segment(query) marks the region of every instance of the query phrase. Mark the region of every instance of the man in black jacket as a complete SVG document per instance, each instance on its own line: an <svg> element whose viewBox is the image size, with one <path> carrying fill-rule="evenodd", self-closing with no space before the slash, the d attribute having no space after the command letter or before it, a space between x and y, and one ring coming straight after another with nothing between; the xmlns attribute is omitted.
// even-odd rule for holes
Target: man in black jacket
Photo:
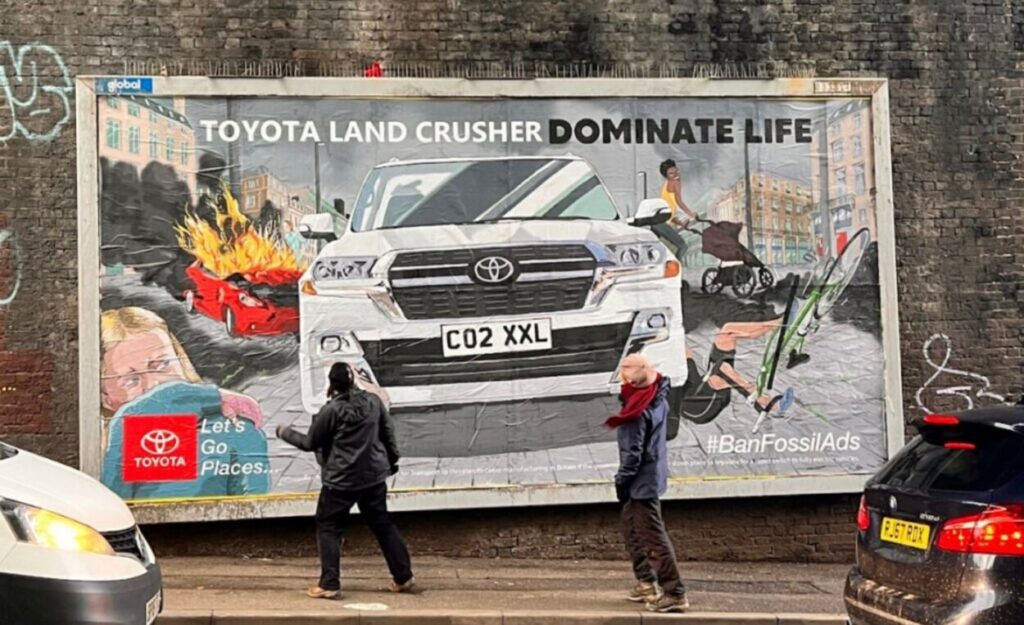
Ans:
<svg viewBox="0 0 1024 625"><path fill-rule="evenodd" d="M322 471L322 487L316 513L318 544L322 570L319 584L306 592L310 597L333 599L340 594L340 543L350 510L356 503L368 526L378 541L392 576L389 588L390 592L409 592L415 587L408 549L388 514L386 503L387 479L398 471L399 457L394 432L387 410L377 396L355 388L352 371L345 363L335 363L329 373L328 402L314 418L306 435L287 427L277 428L278 437L301 450L315 452Z"/></svg>

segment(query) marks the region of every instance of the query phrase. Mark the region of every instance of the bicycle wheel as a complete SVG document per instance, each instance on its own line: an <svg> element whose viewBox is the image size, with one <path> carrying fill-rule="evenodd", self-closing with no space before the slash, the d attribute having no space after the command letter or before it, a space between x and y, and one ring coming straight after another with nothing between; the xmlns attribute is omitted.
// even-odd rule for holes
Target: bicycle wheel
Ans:
<svg viewBox="0 0 1024 625"><path fill-rule="evenodd" d="M769 334L764 347L761 366L758 372L755 387L758 395L762 394L767 386L767 382L776 365L775 353L779 340L779 330L777 329Z"/></svg>
<svg viewBox="0 0 1024 625"><path fill-rule="evenodd" d="M810 275L805 283L800 296L801 299L809 299L812 292L821 284L824 277L831 268L831 264L830 260L826 258L822 258L813 267Z"/></svg>
<svg viewBox="0 0 1024 625"><path fill-rule="evenodd" d="M808 301L800 310L794 318L794 323L788 324L784 323L770 333L765 343L761 366L758 372L755 386L758 395L763 394L765 390L770 389L779 360L796 338L798 330L803 322L808 316ZM796 292L799 287L799 277L792 286L783 319L788 321L793 306L797 305Z"/></svg>
<svg viewBox="0 0 1024 625"><path fill-rule="evenodd" d="M831 264L820 286L821 296L815 304L813 312L815 318L820 320L831 311L846 289L859 267L870 238L868 228L862 228L849 240L841 253Z"/></svg>

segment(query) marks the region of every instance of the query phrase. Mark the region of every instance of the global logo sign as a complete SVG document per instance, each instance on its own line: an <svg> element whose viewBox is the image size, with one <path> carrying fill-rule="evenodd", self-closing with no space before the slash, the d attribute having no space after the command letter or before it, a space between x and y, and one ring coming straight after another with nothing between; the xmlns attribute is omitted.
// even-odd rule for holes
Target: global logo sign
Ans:
<svg viewBox="0 0 1024 625"><path fill-rule="evenodd" d="M155 415L151 416L126 416L123 420L123 447L122 478L127 483L190 481L197 478L198 455L198 417L194 415Z"/></svg>
<svg viewBox="0 0 1024 625"><path fill-rule="evenodd" d="M151 431L141 437L140 445L144 451L153 455L163 456L172 453L178 449L180 445L180 438L173 432L167 430L160 429Z"/></svg>
<svg viewBox="0 0 1024 625"><path fill-rule="evenodd" d="M472 267L472 276L477 281L484 284L500 284L511 281L515 276L516 272L516 268L512 261L507 258L499 256L490 256L479 260Z"/></svg>
<svg viewBox="0 0 1024 625"><path fill-rule="evenodd" d="M116 78L101 78L97 79L95 84L97 93L102 94L149 94L153 92L153 79L146 77L120 77Z"/></svg>

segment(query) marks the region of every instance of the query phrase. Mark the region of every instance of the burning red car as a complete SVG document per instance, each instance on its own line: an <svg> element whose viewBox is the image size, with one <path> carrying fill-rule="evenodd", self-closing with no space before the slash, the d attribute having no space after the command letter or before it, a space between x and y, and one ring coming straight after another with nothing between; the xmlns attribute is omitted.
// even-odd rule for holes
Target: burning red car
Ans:
<svg viewBox="0 0 1024 625"><path fill-rule="evenodd" d="M213 319L224 323L229 336L273 336L299 332L299 308L297 283L303 272L294 270L280 269L242 274L236 273L222 279L204 269L197 261L186 269L186 275L191 282L191 287L182 293L188 312L200 312Z"/></svg>

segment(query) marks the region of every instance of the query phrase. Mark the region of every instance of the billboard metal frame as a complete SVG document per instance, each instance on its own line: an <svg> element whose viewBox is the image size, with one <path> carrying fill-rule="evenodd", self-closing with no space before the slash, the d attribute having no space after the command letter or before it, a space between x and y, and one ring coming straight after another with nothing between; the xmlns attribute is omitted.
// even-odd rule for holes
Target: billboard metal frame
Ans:
<svg viewBox="0 0 1024 625"><path fill-rule="evenodd" d="M659 78L610 78L506 80L471 80L451 78L283 78L144 77L156 97L291 97L369 99L521 98L699 98L820 99L856 97L871 100L879 254L879 274L884 358L886 459L904 444L891 161L888 81L877 78L734 80ZM81 76L76 79L78 215L79 343L79 445L81 470L98 477L102 460L99 375L100 338L98 125L97 112L98 81L125 78L114 76ZM400 490L392 492L391 509L398 511L596 503L614 501L612 486L604 481L578 484ZM665 499L700 499L858 492L869 475L840 473L835 475L672 478ZM134 505L135 513L141 523L198 521L311 515L315 508L317 493L197 500Z"/></svg>

